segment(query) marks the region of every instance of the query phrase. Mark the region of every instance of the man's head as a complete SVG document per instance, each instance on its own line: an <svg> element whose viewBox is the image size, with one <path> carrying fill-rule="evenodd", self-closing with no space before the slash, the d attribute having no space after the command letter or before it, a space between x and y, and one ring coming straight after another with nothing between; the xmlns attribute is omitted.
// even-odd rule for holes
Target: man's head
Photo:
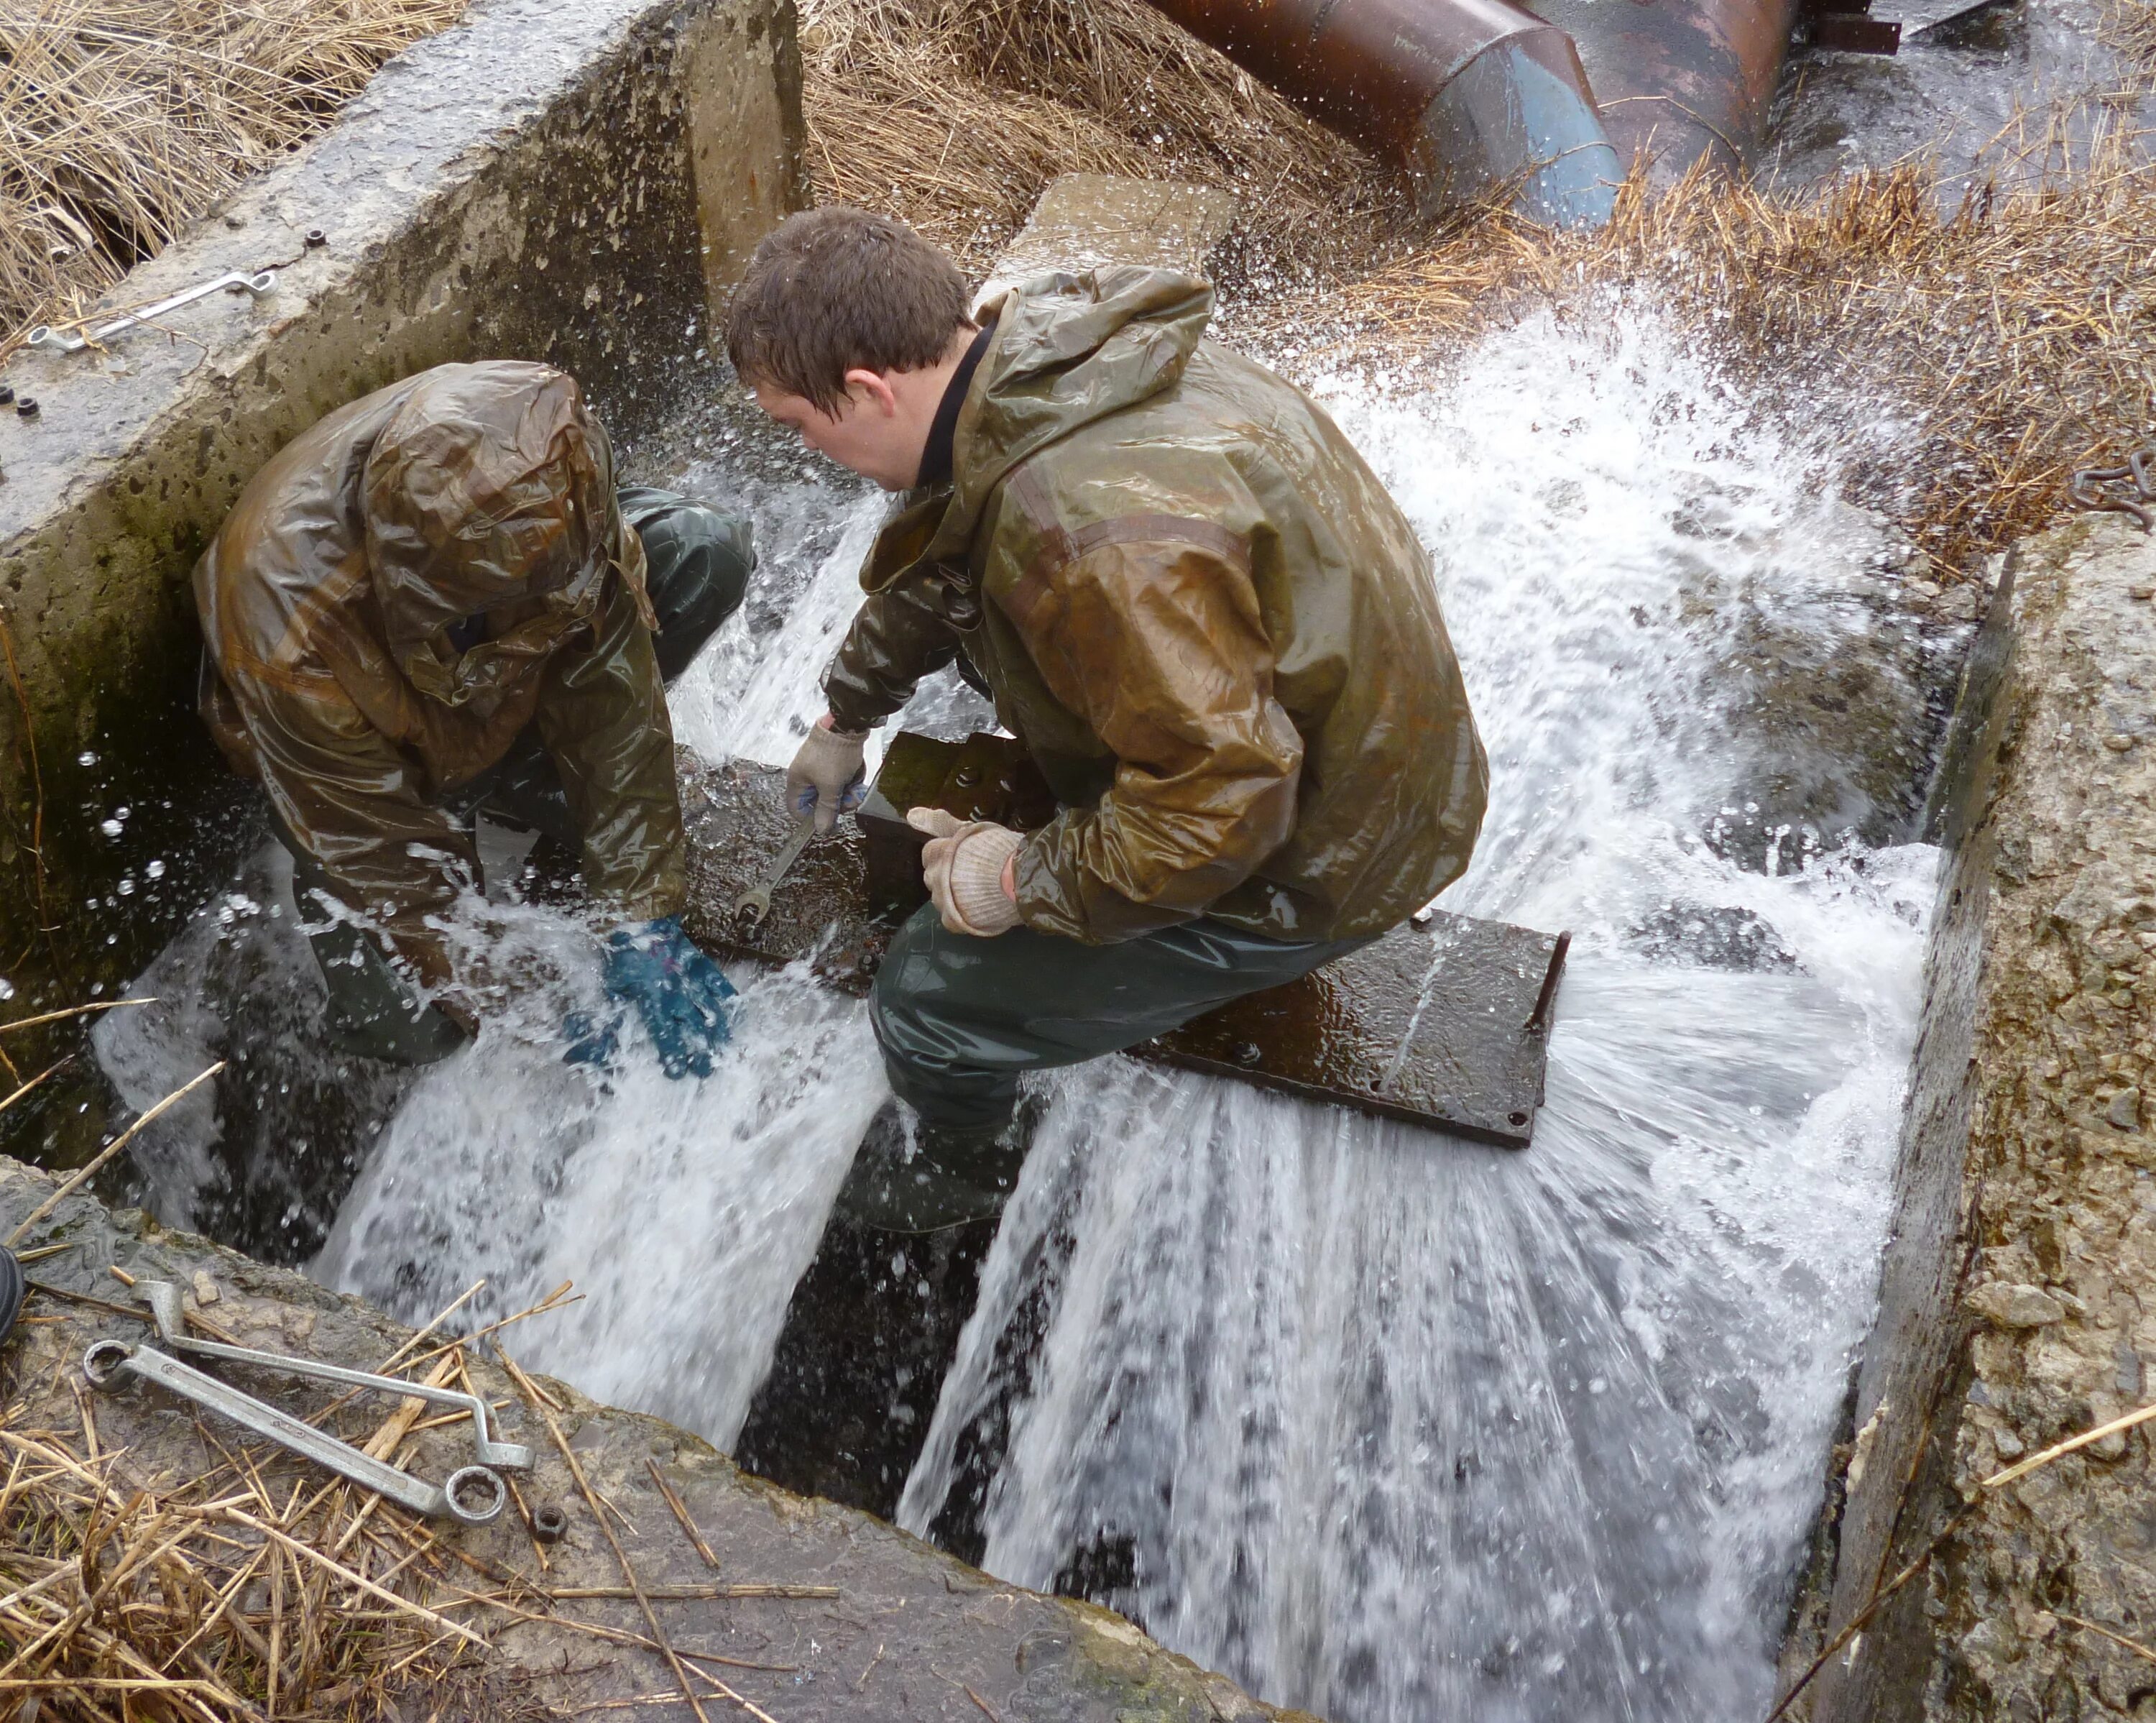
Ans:
<svg viewBox="0 0 2156 1723"><path fill-rule="evenodd" d="M901 223L843 206L795 214L759 244L730 307L727 348L737 372L767 413L799 434L808 447L893 491L914 485L934 414L972 330L966 282L949 259Z"/></svg>

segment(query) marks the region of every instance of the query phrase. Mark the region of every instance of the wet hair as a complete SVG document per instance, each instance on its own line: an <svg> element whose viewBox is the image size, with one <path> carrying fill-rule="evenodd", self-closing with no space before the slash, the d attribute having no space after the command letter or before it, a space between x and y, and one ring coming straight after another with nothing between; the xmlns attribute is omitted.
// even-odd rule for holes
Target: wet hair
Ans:
<svg viewBox="0 0 2156 1723"><path fill-rule="evenodd" d="M956 332L968 327L967 282L947 255L899 221L845 206L829 206L791 216L758 244L729 307L728 355L745 385L767 384L804 398L822 411L834 415L845 398L844 375L855 368L889 373L923 369L943 357Z"/></svg>

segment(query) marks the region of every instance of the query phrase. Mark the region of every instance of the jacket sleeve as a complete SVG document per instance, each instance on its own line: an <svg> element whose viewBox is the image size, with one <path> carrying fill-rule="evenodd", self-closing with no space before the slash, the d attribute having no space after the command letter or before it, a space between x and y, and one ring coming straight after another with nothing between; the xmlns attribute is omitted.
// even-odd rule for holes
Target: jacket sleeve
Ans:
<svg viewBox="0 0 2156 1723"><path fill-rule="evenodd" d="M1194 918L1244 879L1293 831L1303 742L1273 692L1274 656L1240 543L1209 522L1156 517L1113 524L1067 560L1026 574L1004 604L1055 698L1086 717L1117 759L1112 784L1093 808L1067 810L1027 842L1015 866L1019 909L1029 927L1092 943L1111 943Z"/></svg>
<svg viewBox="0 0 2156 1723"><path fill-rule="evenodd" d="M585 649L564 648L551 658L535 717L564 786L570 810L582 835L582 870L589 891L632 921L678 915L686 902L686 844L676 779L670 722L652 636L629 594L611 590L594 640Z"/></svg>
<svg viewBox="0 0 2156 1723"><path fill-rule="evenodd" d="M869 595L857 613L825 676L824 688L833 717L841 729L856 733L870 729L905 707L921 679L953 662L960 648L958 630L904 577L891 585Z"/></svg>
<svg viewBox="0 0 2156 1723"><path fill-rule="evenodd" d="M324 678L323 691L256 687L240 707L254 764L285 831L322 869L339 901L371 922L429 987L440 987L454 979L442 933L427 924L480 879L470 837L423 796L412 768L397 748Z"/></svg>

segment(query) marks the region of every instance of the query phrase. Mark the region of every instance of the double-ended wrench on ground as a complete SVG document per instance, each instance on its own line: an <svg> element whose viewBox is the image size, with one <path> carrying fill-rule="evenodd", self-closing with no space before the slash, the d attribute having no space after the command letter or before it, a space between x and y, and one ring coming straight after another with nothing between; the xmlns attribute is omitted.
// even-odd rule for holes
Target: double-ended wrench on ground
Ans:
<svg viewBox="0 0 2156 1723"><path fill-rule="evenodd" d="M480 1464L460 1468L438 1488L150 1346L105 1339L91 1345L83 1357L83 1370L92 1386L101 1390L116 1389L126 1375L150 1382L219 1414L254 1435L267 1438L424 1517L449 1519L466 1525L485 1525L499 1516L507 1499L507 1488L499 1474Z"/></svg>
<svg viewBox="0 0 2156 1723"><path fill-rule="evenodd" d="M814 835L814 820L804 817L798 825L759 884L742 894L736 900L732 911L737 917L747 916L749 928L753 929L769 912L773 892L798 858Z"/></svg>
<svg viewBox="0 0 2156 1723"><path fill-rule="evenodd" d="M223 291L244 291L257 301L275 291L277 280L275 270L265 270L253 275L235 271L207 281L137 311L122 315L83 334L44 325L34 327L26 337L26 345L51 347L67 352L80 352L94 343L101 344L130 328L151 324L162 316Z"/></svg>
<svg viewBox="0 0 2156 1723"><path fill-rule="evenodd" d="M531 1468L531 1451L523 1445L492 1440L487 1402L476 1395L351 1369L303 1358L194 1339L186 1332L181 1288L169 1282L138 1281L135 1290L148 1304L161 1340L170 1347L218 1359L376 1392L410 1397L461 1410L470 1414L475 1435L475 1458L480 1466L521 1471Z"/></svg>

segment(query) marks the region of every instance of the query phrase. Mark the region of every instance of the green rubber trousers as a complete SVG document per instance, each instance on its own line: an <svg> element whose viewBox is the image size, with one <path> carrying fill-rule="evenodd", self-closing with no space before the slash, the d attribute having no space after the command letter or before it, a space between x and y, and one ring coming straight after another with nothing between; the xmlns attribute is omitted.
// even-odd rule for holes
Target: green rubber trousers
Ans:
<svg viewBox="0 0 2156 1723"><path fill-rule="evenodd" d="M1173 1029L1235 998L1291 981L1370 942L1365 939L1291 943L1268 939L1205 918L1113 944L1093 945L1019 928L989 939L950 933L930 904L911 918L893 940L873 987L870 1015L891 1088L932 1129L986 1133L1007 1124L1015 1109L1023 1072L1080 1062L1125 1049Z"/></svg>

